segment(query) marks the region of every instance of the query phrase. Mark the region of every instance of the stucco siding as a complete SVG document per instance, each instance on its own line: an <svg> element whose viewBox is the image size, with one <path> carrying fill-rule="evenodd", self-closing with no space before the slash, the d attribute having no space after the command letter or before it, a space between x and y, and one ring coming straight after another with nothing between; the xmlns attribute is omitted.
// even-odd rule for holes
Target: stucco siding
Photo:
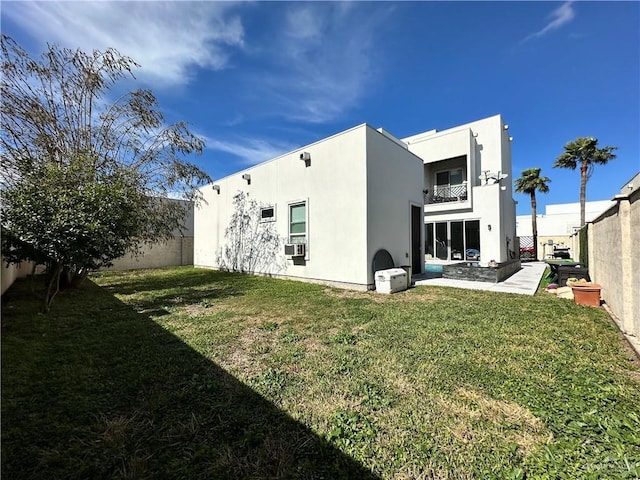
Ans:
<svg viewBox="0 0 640 480"><path fill-rule="evenodd" d="M367 193L366 197L367 219L367 248L368 252L365 265L368 269L368 284L374 284L373 272L370 266L376 252L383 248L389 251L393 258L396 266L412 265L411 224L411 205L418 206L422 215L424 201L422 193L423 185L423 160L412 153L386 138L374 129L368 128L367 133ZM421 246L420 261L422 266L424 256L423 223L421 220L420 231Z"/></svg>
<svg viewBox="0 0 640 480"><path fill-rule="evenodd" d="M285 243L288 237L290 204L301 201L307 204L307 253L304 260L295 261L285 258L283 249L278 255L283 268L275 268L268 273L294 278L303 278L366 285L368 281L366 266L366 174L365 163L367 126L362 125L324 140L214 182L220 189L219 193L213 190L211 185L201 188L206 202L195 211L195 235L194 264L198 266L219 268L217 254L226 241L225 232L233 212L232 201L235 194L242 191L263 206L274 206L276 210L275 229ZM299 158L302 152L308 152L311 158L308 166ZM251 175L251 185L241 178L246 174Z"/></svg>
<svg viewBox="0 0 640 480"><path fill-rule="evenodd" d="M480 220L480 244L482 264L492 260L503 262L516 255L516 239L515 206L512 189L511 142L510 134L500 115L490 117L441 131L431 131L404 138L410 151L424 159L424 179L435 179L434 175L439 168L450 167L451 162L442 161L464 155L467 162L464 175L468 188L468 199L454 202L432 203L425 205L425 222L436 222L471 220ZM483 172L497 176L498 173L506 176L498 183L487 182ZM426 188L431 189L433 185L427 184Z"/></svg>

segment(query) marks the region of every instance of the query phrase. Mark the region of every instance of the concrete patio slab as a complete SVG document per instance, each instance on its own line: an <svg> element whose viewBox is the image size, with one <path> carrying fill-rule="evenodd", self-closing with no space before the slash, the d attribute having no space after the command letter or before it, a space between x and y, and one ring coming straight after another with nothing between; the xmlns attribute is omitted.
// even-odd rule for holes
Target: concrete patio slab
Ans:
<svg viewBox="0 0 640 480"><path fill-rule="evenodd" d="M458 288L489 291L527 295L534 295L547 265L545 262L530 262L523 263L521 269L510 277L501 282L492 283L441 278L426 278L429 276L415 276L415 285L423 285L444 286Z"/></svg>

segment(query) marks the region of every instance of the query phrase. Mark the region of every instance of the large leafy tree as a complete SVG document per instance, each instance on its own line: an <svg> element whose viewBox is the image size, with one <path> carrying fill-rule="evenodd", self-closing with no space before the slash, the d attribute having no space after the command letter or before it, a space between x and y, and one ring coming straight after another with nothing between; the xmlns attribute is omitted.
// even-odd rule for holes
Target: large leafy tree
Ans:
<svg viewBox="0 0 640 480"><path fill-rule="evenodd" d="M536 191L543 193L547 193L549 190L548 183L551 181L548 177L540 176L541 168L532 168L522 171L521 177L515 180L515 191L518 193L522 193L530 195L531 205L532 227L532 231L534 239L534 254L537 259L537 238L538 234L537 229L537 210Z"/></svg>
<svg viewBox="0 0 640 480"><path fill-rule="evenodd" d="M612 152L618 148L609 145L598 149L598 139L591 137L580 137L564 146L564 152L555 160L554 167L575 170L579 165L580 169L580 227L585 226L585 220L586 185L593 172L594 166L598 164L603 165L616 158L616 155Z"/></svg>
<svg viewBox="0 0 640 480"><path fill-rule="evenodd" d="M3 236L2 252L9 263L30 260L47 265L50 279L45 297L47 310L58 289L60 278L83 277L89 271L109 264L128 250L136 251L140 245L165 240L181 225L184 214L184 204L167 199L168 195L181 193L184 198L198 201L198 186L210 180L206 173L187 161L188 154L202 152L204 142L190 132L184 122L166 125L154 95L148 90L133 90L120 95L113 101L107 101L118 81L133 77L132 70L139 65L112 49L88 53L50 46L40 59L34 59L8 36L1 35L2 76L0 80L1 108L0 152L2 156L0 175L3 193L0 205Z"/></svg>

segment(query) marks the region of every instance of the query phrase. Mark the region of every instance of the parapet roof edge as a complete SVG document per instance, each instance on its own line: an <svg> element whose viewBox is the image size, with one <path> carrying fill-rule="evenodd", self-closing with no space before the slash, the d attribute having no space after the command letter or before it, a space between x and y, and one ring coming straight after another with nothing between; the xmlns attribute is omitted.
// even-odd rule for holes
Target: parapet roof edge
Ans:
<svg viewBox="0 0 640 480"><path fill-rule="evenodd" d="M216 179L210 183L199 188L201 189L218 182L245 172L248 172L258 167L275 161L290 155L295 152L306 149L318 144L345 134L363 127L368 127L373 129L367 122L363 123L318 140L312 143L301 146L277 156L263 161L249 167L236 171L225 176Z"/></svg>
<svg viewBox="0 0 640 480"><path fill-rule="evenodd" d="M498 113L498 114L493 115L460 125L455 126L441 130L433 129L428 131L417 133L413 135L402 138L402 141L409 144L413 142L419 141L441 134L447 134L465 130L470 130L472 125L498 117L503 124L502 114Z"/></svg>

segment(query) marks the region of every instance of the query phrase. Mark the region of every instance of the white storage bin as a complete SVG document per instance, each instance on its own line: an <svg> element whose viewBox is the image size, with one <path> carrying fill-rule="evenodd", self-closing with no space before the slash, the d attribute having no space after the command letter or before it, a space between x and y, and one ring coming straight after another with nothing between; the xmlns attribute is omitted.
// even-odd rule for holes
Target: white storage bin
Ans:
<svg viewBox="0 0 640 480"><path fill-rule="evenodd" d="M375 277L376 291L380 293L393 293L406 290L407 286L407 276L405 270L401 268L394 268L375 272Z"/></svg>

